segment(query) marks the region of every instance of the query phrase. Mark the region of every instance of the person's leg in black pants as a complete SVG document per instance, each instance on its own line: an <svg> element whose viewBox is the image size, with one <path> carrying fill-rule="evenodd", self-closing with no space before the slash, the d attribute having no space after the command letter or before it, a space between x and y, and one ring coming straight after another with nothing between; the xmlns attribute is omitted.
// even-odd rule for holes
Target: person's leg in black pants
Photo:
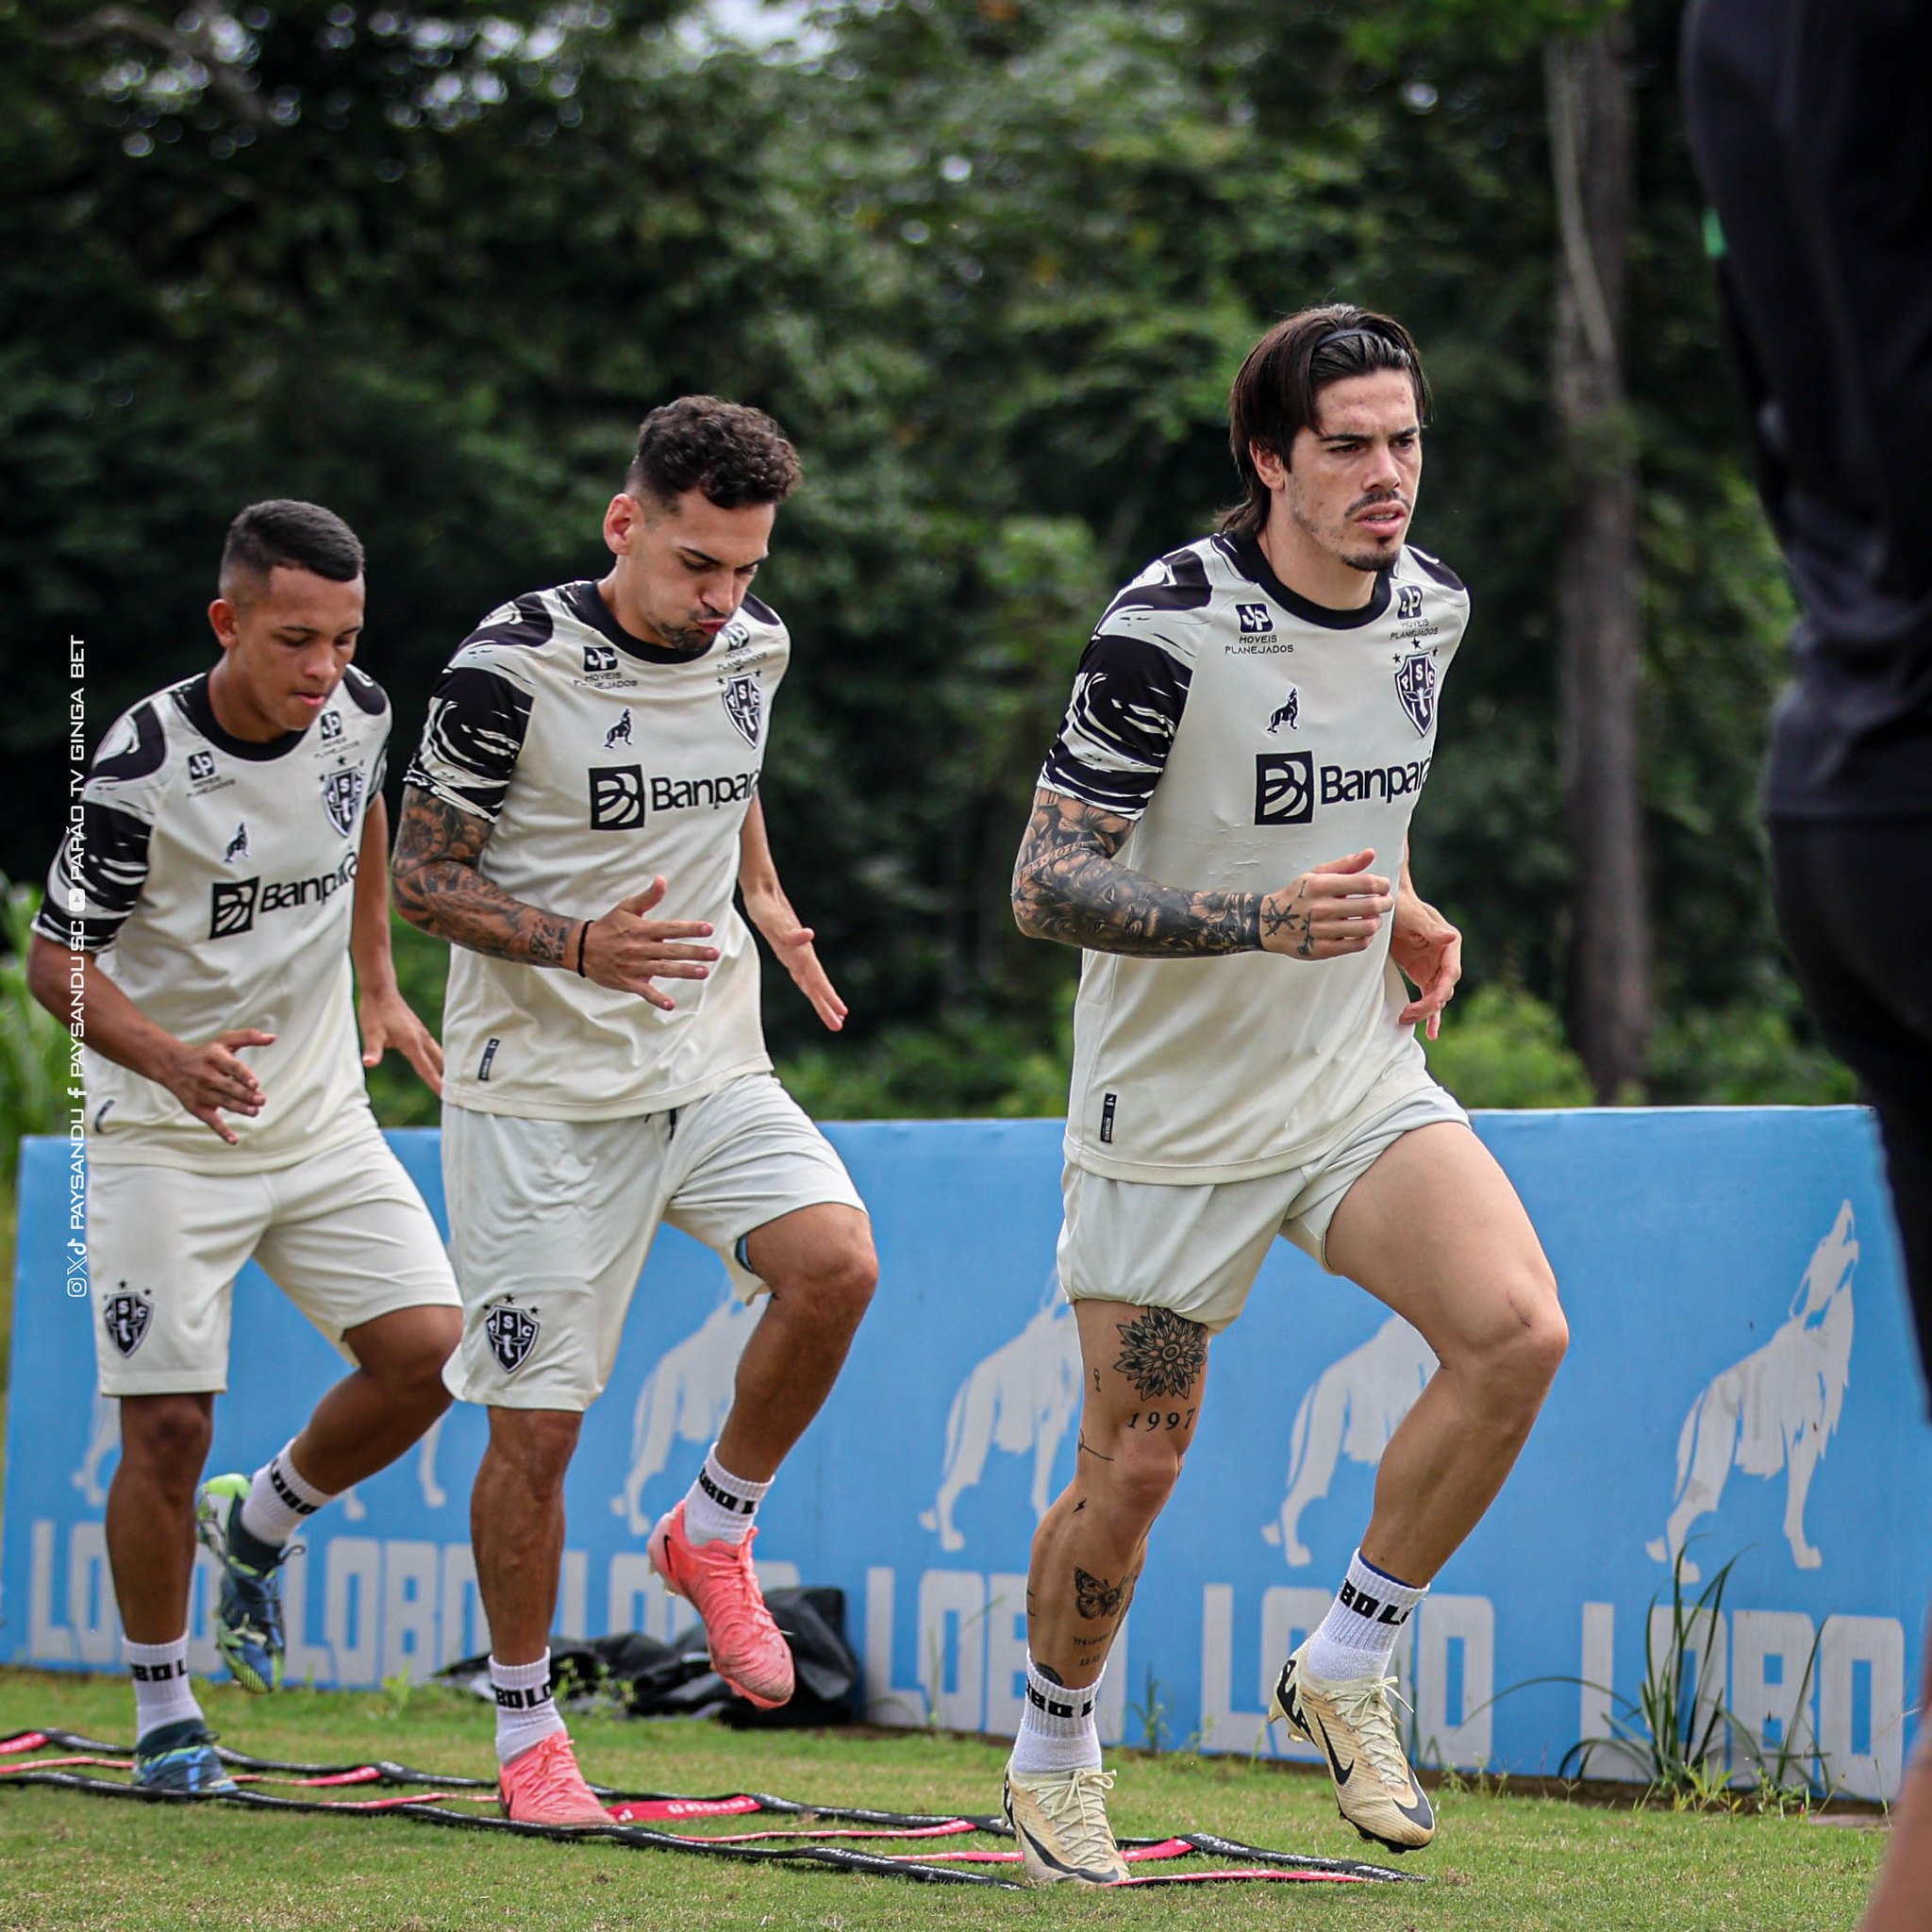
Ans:
<svg viewBox="0 0 1932 1932"><path fill-rule="evenodd" d="M1932 1385L1932 823L1915 821L1804 822L1785 820L1772 825L1774 875L1781 924L1823 1037L1856 1073L1879 1119L1923 1362ZM1922 1715L1921 1739L1893 1815L1891 1842L1862 1924L1862 1932L1924 1932L1926 1901L1932 1900L1932 1724ZM1928 1650L1927 1680L1921 1713L1932 1707L1932 1650Z"/></svg>

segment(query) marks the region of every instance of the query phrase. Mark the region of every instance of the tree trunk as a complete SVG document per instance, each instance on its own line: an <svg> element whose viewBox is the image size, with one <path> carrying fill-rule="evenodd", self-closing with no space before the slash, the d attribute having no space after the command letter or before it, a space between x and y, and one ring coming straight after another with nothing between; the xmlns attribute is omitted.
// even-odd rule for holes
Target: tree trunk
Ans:
<svg viewBox="0 0 1932 1932"><path fill-rule="evenodd" d="M1562 426L1570 499L1557 578L1562 758L1568 818L1576 865L1569 981L1570 1030L1601 1102L1624 1099L1642 1081L1653 1020L1651 941L1642 851L1639 717L1641 623L1637 540L1638 486L1634 435L1624 391L1621 352L1633 198L1633 109L1627 19L1621 13L1589 34L1552 40L1545 48L1545 74L1558 229L1553 352L1553 400Z"/></svg>

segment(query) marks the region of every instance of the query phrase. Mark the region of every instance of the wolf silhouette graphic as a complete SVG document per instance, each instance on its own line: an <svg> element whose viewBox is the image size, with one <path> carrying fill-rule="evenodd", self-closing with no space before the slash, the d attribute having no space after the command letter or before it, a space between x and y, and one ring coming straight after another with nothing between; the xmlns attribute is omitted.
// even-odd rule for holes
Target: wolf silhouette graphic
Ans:
<svg viewBox="0 0 1932 1932"><path fill-rule="evenodd" d="M1806 1535L1804 1518L1810 1481L1842 1414L1854 1332L1853 1279L1860 1255L1852 1206L1846 1200L1809 1259L1786 1319L1767 1342L1716 1376L1694 1400L1681 1428L1677 1450L1675 1499L1662 1536L1646 1542L1649 1557L1675 1567L1695 1520L1717 1509L1733 1468L1767 1479L1784 1471L1788 1478L1783 1529L1795 1567L1815 1570L1824 1558ZM1699 1566L1684 1558L1680 1574L1687 1583L1702 1580Z"/></svg>
<svg viewBox="0 0 1932 1932"><path fill-rule="evenodd" d="M1286 1492L1277 1518L1260 1531L1268 1544L1280 1546L1290 1567L1306 1567L1313 1558L1299 1536L1299 1519L1309 1505L1325 1497L1341 1457L1371 1468L1377 1464L1394 1432L1435 1372L1438 1360L1419 1332L1400 1316L1391 1316L1372 1338L1326 1368L1304 1396L1293 1423Z"/></svg>
<svg viewBox="0 0 1932 1932"><path fill-rule="evenodd" d="M989 1455L995 1448L1012 1456L1034 1456L1030 1498L1036 1524L1048 1509L1054 1462L1079 1407L1081 1372L1077 1329L1072 1308L1060 1294L1057 1272L1049 1275L1039 1310L1020 1332L974 1366L958 1389L948 1413L942 1475L933 1507L920 1513L921 1525L939 1534L942 1550L960 1550L966 1540L955 1525L954 1513L960 1496L981 1480Z"/></svg>

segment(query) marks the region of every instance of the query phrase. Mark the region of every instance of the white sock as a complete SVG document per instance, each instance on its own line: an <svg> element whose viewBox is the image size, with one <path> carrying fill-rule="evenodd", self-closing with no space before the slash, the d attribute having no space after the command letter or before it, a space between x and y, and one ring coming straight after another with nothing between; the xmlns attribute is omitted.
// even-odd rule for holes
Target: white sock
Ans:
<svg viewBox="0 0 1932 1932"><path fill-rule="evenodd" d="M771 1487L771 1481L752 1482L727 1472L719 1460L714 1443L698 1476L684 1499L684 1526L687 1537L696 1546L718 1541L740 1543L749 1530L758 1507Z"/></svg>
<svg viewBox="0 0 1932 1932"><path fill-rule="evenodd" d="M292 1441L256 1473L241 1509L242 1526L264 1543L281 1547L308 1519L333 1498L316 1488L298 1474L291 1457Z"/></svg>
<svg viewBox="0 0 1932 1932"><path fill-rule="evenodd" d="M1399 1632L1427 1593L1427 1586L1409 1586L1369 1564L1357 1550L1352 1557L1345 1578L1324 1622L1313 1634L1304 1657L1304 1667L1315 1677L1335 1680L1383 1674L1391 1659Z"/></svg>
<svg viewBox="0 0 1932 1932"><path fill-rule="evenodd" d="M1069 1690L1041 1671L1028 1655L1026 1669L1026 1690L1020 1730L1015 1740L1009 1768L1023 1776L1041 1776L1101 1767L1102 1756L1094 1712L1100 1680L1077 1690Z"/></svg>
<svg viewBox="0 0 1932 1932"><path fill-rule="evenodd" d="M186 1656L188 1639L185 1633L172 1642L143 1645L124 1640L124 1656L131 1674L136 1702L136 1741L158 1727L181 1722L202 1720L203 1713L191 1687Z"/></svg>
<svg viewBox="0 0 1932 1932"><path fill-rule="evenodd" d="M496 1747L500 1762L506 1762L553 1734L567 1728L555 1705L550 1675L551 1654L547 1648L540 1659L525 1665L505 1665L492 1656L489 1658L489 1671L497 1707Z"/></svg>

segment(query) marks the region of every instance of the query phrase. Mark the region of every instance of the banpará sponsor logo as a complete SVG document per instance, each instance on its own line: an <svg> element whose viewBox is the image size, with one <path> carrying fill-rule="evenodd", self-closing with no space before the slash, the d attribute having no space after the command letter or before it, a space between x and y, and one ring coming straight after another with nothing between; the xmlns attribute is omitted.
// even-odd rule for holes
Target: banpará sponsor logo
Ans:
<svg viewBox="0 0 1932 1932"><path fill-rule="evenodd" d="M653 776L650 781L650 806L653 810L684 809L701 805L714 808L749 800L757 790L759 773L753 770L688 779Z"/></svg>
<svg viewBox="0 0 1932 1932"><path fill-rule="evenodd" d="M1433 761L1429 758L1377 767L1353 768L1330 764L1314 767L1310 752L1258 754L1256 759L1255 824L1304 824L1310 822L1317 808L1371 801L1389 802L1420 792Z"/></svg>
<svg viewBox="0 0 1932 1932"><path fill-rule="evenodd" d="M258 877L212 883L209 940L239 935L252 930L256 918L313 903L325 903L338 891L354 881L358 871L358 854L349 850L332 872L301 879L265 882Z"/></svg>

